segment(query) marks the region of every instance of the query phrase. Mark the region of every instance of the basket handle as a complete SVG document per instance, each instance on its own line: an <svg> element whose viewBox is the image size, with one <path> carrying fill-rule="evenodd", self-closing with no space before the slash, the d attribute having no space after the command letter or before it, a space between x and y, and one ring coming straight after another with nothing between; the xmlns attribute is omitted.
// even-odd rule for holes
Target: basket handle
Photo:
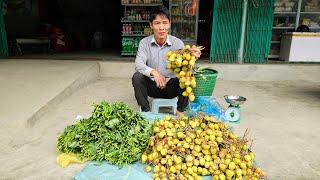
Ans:
<svg viewBox="0 0 320 180"><path fill-rule="evenodd" d="M206 70L215 70L213 69L208 66L203 66L201 67L196 67L193 69L195 73L201 73L205 71Z"/></svg>

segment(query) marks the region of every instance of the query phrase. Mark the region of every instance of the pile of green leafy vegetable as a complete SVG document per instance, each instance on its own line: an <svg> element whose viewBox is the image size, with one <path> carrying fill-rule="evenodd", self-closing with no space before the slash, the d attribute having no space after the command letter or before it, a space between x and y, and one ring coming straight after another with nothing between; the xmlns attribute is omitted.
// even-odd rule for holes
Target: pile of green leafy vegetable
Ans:
<svg viewBox="0 0 320 180"><path fill-rule="evenodd" d="M110 104L106 102L102 102L99 104L94 104L94 110L90 118L81 120L76 124L66 127L63 133L58 138L57 148L60 152L67 153L75 153L79 154L81 158L88 160L95 160L99 161L106 160L110 163L121 166L130 164L140 159L141 155L147 146L149 139L152 134L152 124L148 123L141 115L140 113L136 112L123 103L118 103Z"/></svg>

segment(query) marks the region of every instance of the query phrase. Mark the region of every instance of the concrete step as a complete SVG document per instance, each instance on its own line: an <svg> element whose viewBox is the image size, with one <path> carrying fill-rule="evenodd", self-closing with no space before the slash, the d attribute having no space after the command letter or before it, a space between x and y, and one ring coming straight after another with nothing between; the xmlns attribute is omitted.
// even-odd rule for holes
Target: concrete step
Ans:
<svg viewBox="0 0 320 180"><path fill-rule="evenodd" d="M0 79L1 83L0 90L0 119L2 126L16 127L17 126L30 126L34 125L39 117L46 113L47 110L52 108L63 100L75 90L91 81L96 80L99 76L99 64L96 62L72 61L61 61L39 60L2 60L0 63Z"/></svg>
<svg viewBox="0 0 320 180"><path fill-rule="evenodd" d="M218 78L222 80L237 81L299 81L320 82L320 64L265 64L261 65L251 64L222 64L204 63L200 62L199 65L202 67L207 67L215 69L219 72ZM100 61L101 72L100 76L104 77L127 78L131 78L135 70L134 71L135 66L134 62L121 62L111 61L113 62Z"/></svg>

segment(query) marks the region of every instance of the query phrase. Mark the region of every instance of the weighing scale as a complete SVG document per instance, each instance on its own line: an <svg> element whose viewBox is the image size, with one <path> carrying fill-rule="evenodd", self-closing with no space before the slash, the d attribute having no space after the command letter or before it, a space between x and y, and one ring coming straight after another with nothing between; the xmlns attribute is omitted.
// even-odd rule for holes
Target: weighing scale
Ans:
<svg viewBox="0 0 320 180"><path fill-rule="evenodd" d="M229 106L225 111L224 113L225 119L226 120L233 123L240 123L240 114L241 116L240 105L243 104L246 100L247 99L241 96L233 95L225 95L224 97L226 101L229 105Z"/></svg>

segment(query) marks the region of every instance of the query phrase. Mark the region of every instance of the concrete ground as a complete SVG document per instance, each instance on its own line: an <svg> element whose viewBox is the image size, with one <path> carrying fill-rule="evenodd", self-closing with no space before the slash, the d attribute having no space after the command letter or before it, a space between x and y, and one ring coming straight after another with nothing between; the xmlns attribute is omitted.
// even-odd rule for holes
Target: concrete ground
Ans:
<svg viewBox="0 0 320 180"><path fill-rule="evenodd" d="M74 123L77 115L88 117L92 109L92 103L106 100L110 102L121 101L125 102L133 108L138 109L134 97L129 75L133 72L133 64L121 62L105 62L101 63L80 61L19 61L12 60L0 62L0 120L2 125L0 131L0 165L1 179L72 179L77 171L82 169L84 165L72 165L66 169L61 168L54 163L57 153L55 149L58 134L68 125ZM254 139L253 150L256 155L257 163L268 173L268 179L320 179L320 153L318 149L320 145L320 84L320 65L309 66L305 65L284 66L278 65L271 66L267 65L258 66L254 65L213 65L214 68L218 69L220 78L217 82L214 95L222 106L227 107L222 98L224 94L238 94L248 98L247 102L242 107L242 120L240 125L235 128L236 133L241 136L247 127L250 132L250 137Z"/></svg>

